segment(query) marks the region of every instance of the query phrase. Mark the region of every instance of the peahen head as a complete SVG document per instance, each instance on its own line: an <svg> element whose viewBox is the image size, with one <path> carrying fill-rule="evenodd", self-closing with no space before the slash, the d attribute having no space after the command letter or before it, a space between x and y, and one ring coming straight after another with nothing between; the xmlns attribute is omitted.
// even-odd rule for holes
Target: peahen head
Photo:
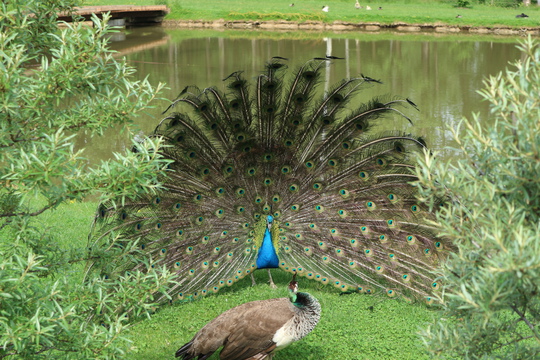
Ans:
<svg viewBox="0 0 540 360"><path fill-rule="evenodd" d="M289 294L289 296L291 300L292 303L296 302L297 295L298 289L298 283L296 280L296 273L294 273L291 281L288 286Z"/></svg>

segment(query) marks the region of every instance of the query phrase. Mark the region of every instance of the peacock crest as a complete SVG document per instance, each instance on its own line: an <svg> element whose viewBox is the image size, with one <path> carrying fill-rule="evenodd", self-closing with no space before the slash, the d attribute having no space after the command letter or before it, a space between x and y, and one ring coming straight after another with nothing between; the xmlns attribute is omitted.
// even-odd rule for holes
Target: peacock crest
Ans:
<svg viewBox="0 0 540 360"><path fill-rule="evenodd" d="M277 57L271 59L252 85L237 71L225 79L227 89L187 87L165 112L175 110L159 123L151 137L162 137L168 145L161 155L172 160L163 192L116 206L113 202L100 204L89 239L91 248L120 246L129 240L137 240L137 251L150 255L154 264L164 265L178 273L178 283L168 291L174 299L195 298L231 285L259 268L277 267L346 291L374 292L381 289L389 296L400 294L406 297L428 298L438 286L430 272L444 256L443 242L425 220L432 216L415 198L415 188L409 184L416 179L411 171L417 155L425 146L423 139L400 133L373 134L373 125L393 115L409 120L401 109L417 108L411 100L394 97L377 97L361 105L354 102L355 94L381 82L365 76L341 80L324 93L320 90L321 76L329 60L324 58L309 60L289 75L284 58ZM133 255L108 265L109 273L145 267L139 256Z"/></svg>

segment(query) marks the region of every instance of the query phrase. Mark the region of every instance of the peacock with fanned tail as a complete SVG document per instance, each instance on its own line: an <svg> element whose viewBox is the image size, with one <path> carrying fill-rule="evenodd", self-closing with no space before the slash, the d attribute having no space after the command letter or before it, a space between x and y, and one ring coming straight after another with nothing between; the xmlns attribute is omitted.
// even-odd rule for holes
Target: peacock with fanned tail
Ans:
<svg viewBox="0 0 540 360"><path fill-rule="evenodd" d="M359 105L352 105L355 94L381 82L366 76L340 80L323 93L320 88L321 77L330 59L316 58L308 61L289 75L284 58L275 57L268 62L265 69L251 85L238 71L225 78L226 89L186 87L166 111L176 110L160 122L151 137L162 137L168 146L162 150L162 155L172 160L167 178L163 179L165 190L156 195L115 206L113 202L100 204L89 239L90 248L120 246L130 240L138 240L138 251L150 255L154 264L165 265L178 273L178 283L168 291L173 299L189 299L216 292L259 269L279 268L347 291L372 292L382 289L388 296L403 295L406 299L425 298L429 303L433 289L440 287L431 272L445 256L442 241L427 221L432 215L415 199L416 189L409 183L416 179L412 171L416 157L425 147L424 139L401 133L372 134L373 125L393 115L410 120L401 109L417 107L411 100L394 97L378 97ZM145 268L139 254L108 266L109 273Z"/></svg>

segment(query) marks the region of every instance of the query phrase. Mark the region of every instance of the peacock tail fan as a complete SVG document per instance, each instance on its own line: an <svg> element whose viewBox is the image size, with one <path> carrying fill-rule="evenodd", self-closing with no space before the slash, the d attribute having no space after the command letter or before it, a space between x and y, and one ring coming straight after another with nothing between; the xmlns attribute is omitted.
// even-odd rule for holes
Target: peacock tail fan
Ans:
<svg viewBox="0 0 540 360"><path fill-rule="evenodd" d="M381 82L365 76L341 80L323 95L318 86L328 60L315 59L308 61L287 77L285 59L275 57L267 63L265 71L251 84L237 71L225 79L227 89L187 87L167 110L176 110L160 122L151 137L162 137L167 145L161 154L173 161L164 182L165 190L154 196L144 197L115 207L112 202L100 204L89 239L89 248L98 249L133 246L105 265L108 273L145 268L141 255L150 256L153 263L177 271L177 284L168 291L174 299L194 298L230 286L256 269L257 258L267 229L278 257L280 268L336 287L343 291L373 292L380 290L390 296L401 294L407 298L431 298L432 291L439 287L432 273L450 246L437 237L429 222L434 216L415 199L416 189L409 184L416 179L412 172L416 156L425 146L423 139L401 133L373 134L373 125L395 114L409 121L402 110L416 106L408 99L378 97L360 105L352 106L355 94Z"/></svg>

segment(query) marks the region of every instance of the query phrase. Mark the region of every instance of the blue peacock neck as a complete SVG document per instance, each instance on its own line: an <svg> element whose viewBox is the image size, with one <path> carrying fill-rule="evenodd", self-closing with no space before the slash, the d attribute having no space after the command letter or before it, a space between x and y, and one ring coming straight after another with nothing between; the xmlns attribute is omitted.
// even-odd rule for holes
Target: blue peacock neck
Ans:
<svg viewBox="0 0 540 360"><path fill-rule="evenodd" d="M266 268L275 268L279 267L279 259L275 248L272 240L272 235L270 230L273 222L273 217L269 215L267 218L267 225L264 234L262 244L259 249L257 258L256 262L257 268L261 269Z"/></svg>

